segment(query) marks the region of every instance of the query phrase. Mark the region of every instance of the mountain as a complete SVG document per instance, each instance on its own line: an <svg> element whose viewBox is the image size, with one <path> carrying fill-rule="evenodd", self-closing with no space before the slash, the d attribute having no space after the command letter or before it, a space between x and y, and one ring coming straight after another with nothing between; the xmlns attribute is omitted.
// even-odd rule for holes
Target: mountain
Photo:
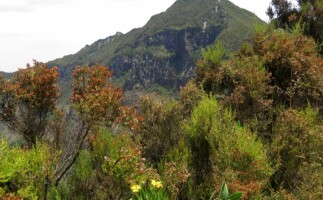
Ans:
<svg viewBox="0 0 323 200"><path fill-rule="evenodd" d="M221 41L224 46L229 50L237 50L243 42L250 41L255 23L265 23L252 13L246 10L240 8L227 0L178 0L166 11L154 16L150 19L146 25L141 28L134 29L126 34L118 33L112 36L97 41L91 45L88 45L75 54L51 61L50 66L58 66L61 76L60 84L65 90L69 90L71 78L71 71L78 65L92 65L96 63L109 66L114 73L116 83L124 87L125 91L138 90L148 90L152 88L163 88L176 90L194 76L194 70L195 62L199 57L201 48L212 44L216 41Z"/></svg>
<svg viewBox="0 0 323 200"><path fill-rule="evenodd" d="M4 77L6 79L8 79L12 77L15 73L9 73L0 71L0 75Z"/></svg>

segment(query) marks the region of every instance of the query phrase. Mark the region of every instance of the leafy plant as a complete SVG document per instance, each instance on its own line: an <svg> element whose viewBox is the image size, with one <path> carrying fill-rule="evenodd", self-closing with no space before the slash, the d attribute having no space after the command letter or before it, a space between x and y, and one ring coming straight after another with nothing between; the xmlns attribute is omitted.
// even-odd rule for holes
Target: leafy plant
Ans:
<svg viewBox="0 0 323 200"><path fill-rule="evenodd" d="M242 195L242 193L240 192L235 192L235 193L230 195L229 192L227 185L224 181L223 183L219 193L218 199L221 200L237 200L241 199ZM216 191L211 195L210 200L213 200L216 193Z"/></svg>

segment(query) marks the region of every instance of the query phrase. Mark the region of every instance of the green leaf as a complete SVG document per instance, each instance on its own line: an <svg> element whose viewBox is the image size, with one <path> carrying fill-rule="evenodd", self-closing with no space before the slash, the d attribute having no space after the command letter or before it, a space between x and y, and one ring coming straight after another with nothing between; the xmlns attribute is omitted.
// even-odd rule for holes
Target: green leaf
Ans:
<svg viewBox="0 0 323 200"><path fill-rule="evenodd" d="M229 191L227 186L225 182L223 182L220 193L220 199L223 200L228 200L229 198Z"/></svg>
<svg viewBox="0 0 323 200"><path fill-rule="evenodd" d="M242 196L242 192L237 192L233 194L228 198L231 200L239 200Z"/></svg>

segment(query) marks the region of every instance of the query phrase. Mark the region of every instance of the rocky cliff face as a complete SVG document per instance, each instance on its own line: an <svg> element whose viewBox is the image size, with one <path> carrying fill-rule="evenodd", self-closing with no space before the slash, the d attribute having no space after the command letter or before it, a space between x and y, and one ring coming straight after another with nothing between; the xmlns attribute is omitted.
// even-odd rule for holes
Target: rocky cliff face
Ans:
<svg viewBox="0 0 323 200"><path fill-rule="evenodd" d="M194 74L194 68L195 60L201 48L214 43L222 28L221 26L212 26L203 31L201 27L189 28L181 30L166 30L145 38L144 39L141 45L147 51L126 54L117 56L110 60L110 64L111 68L115 73L117 77L122 77L125 73L127 78L124 84L125 90L130 90L136 87L140 87L147 88L153 84L157 84L169 88L175 87L176 88L186 83Z"/></svg>
<svg viewBox="0 0 323 200"><path fill-rule="evenodd" d="M71 72L76 65L91 65L97 62L103 65L108 65L115 75L115 82L123 86L125 90L131 90L135 89L144 90L157 85L169 89L177 89L194 76L194 70L195 62L199 57L201 49L220 40L228 50L235 50L239 48L242 43L251 39L254 23L264 23L253 14L236 6L227 0L178 0L165 12L152 17L148 23L142 28L135 29L126 34L117 33L116 35L98 41L91 45L88 45L77 53L50 62L50 65L58 65L61 75L61 85L68 90L68 86L71 79Z"/></svg>

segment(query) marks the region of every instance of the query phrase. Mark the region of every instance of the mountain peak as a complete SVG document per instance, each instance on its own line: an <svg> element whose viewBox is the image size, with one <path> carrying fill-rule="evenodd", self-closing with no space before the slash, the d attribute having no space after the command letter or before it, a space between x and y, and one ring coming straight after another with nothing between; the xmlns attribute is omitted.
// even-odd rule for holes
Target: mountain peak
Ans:
<svg viewBox="0 0 323 200"><path fill-rule="evenodd" d="M242 43L251 39L253 32L254 23L264 23L256 16L250 12L240 8L227 0L177 0L172 6L162 13L152 16L145 26L133 30L125 34L117 33L113 36L108 37L97 41L91 45L85 47L75 54L50 62L50 65L58 65L64 81L71 79L69 78L63 78L70 75L72 69L77 65L87 64L91 65L97 62L103 65L109 65L114 72L116 78L116 82L121 85L127 90L131 90L134 88L149 88L156 85L168 88L178 88L189 80L194 74L195 61L199 56L201 48L212 44L217 41L221 41L226 48L230 50L235 50L239 48Z"/></svg>

